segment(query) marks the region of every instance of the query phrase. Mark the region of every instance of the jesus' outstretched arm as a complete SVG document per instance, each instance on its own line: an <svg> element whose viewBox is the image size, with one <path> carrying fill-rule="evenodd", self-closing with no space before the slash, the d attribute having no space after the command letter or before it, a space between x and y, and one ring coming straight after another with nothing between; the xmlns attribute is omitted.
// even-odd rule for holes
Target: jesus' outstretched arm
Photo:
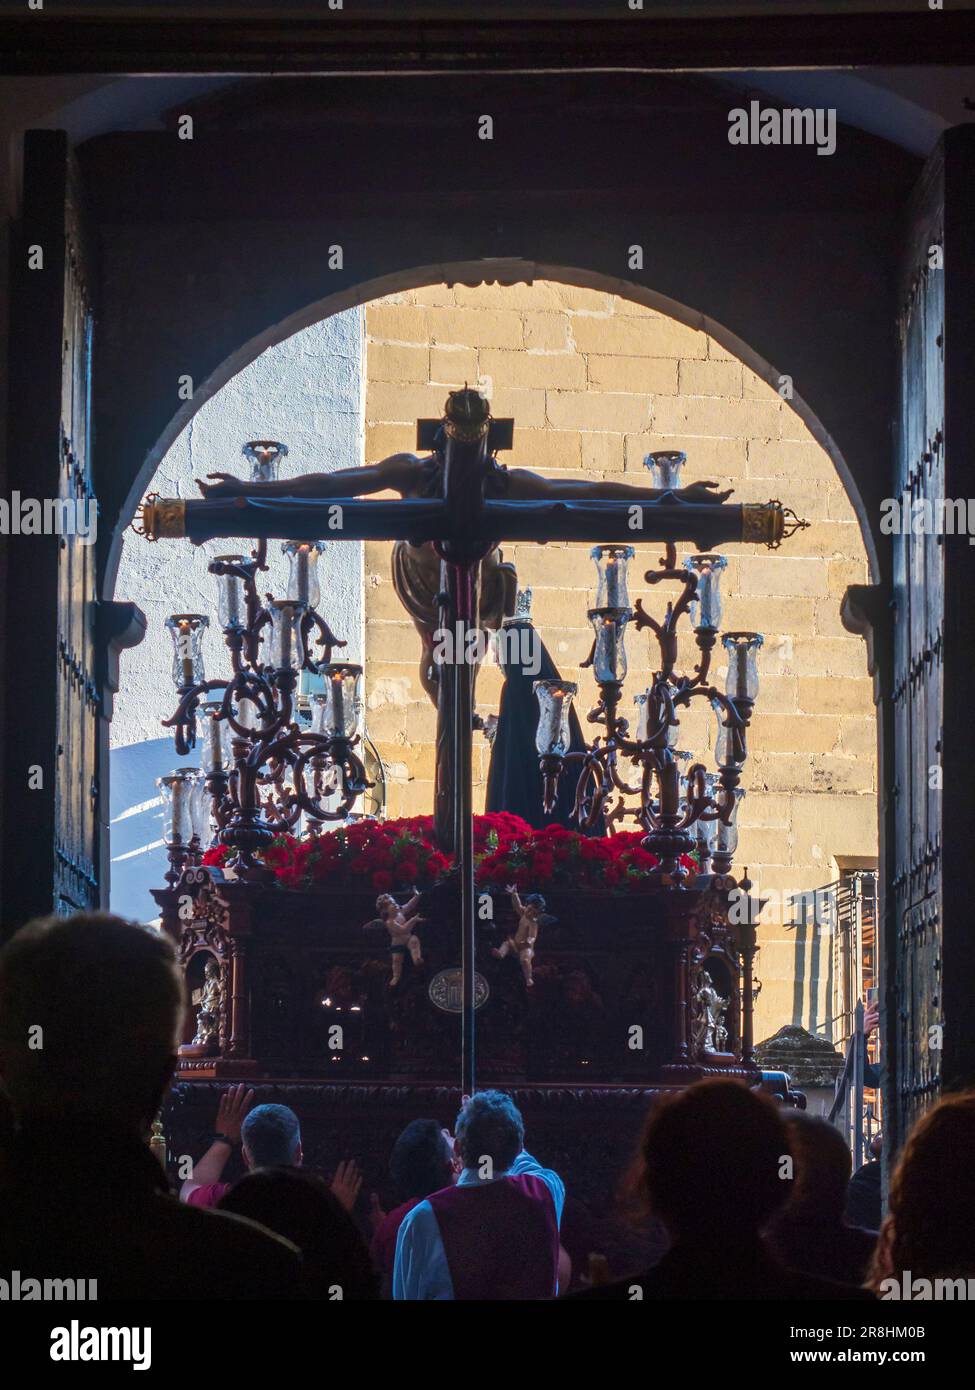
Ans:
<svg viewBox="0 0 975 1390"><path fill-rule="evenodd" d="M424 495L436 479L439 465L435 455L422 457L400 452L375 464L343 469L328 473L314 473L268 482L255 482L225 473L208 474L208 483L198 479L197 484L205 499L223 499L232 496L306 498L321 499L362 496L389 489L398 492L405 498Z"/></svg>
<svg viewBox="0 0 975 1390"><path fill-rule="evenodd" d="M665 489L592 479L555 479L541 476L525 468L507 469L507 497L513 500L611 500L641 502L652 501L664 495ZM717 484L712 482L697 482L683 488L672 490L675 497L686 502L724 502L731 494L731 490L717 491Z"/></svg>

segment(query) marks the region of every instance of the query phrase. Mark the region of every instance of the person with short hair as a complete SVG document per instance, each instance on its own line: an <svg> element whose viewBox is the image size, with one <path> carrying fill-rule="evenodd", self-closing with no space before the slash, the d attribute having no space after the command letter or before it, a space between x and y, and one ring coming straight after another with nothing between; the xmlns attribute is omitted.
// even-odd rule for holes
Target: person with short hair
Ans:
<svg viewBox="0 0 975 1390"><path fill-rule="evenodd" d="M862 1284L866 1277L876 1242L876 1234L847 1223L844 1213L852 1164L849 1146L841 1133L827 1119L795 1110L784 1115L795 1165L790 1197L774 1216L764 1236L773 1255L790 1268L847 1283Z"/></svg>
<svg viewBox="0 0 975 1390"><path fill-rule="evenodd" d="M226 1090L220 1097L215 1130L210 1147L194 1167L192 1176L184 1181L179 1192L181 1200L191 1205L210 1208L217 1206L234 1184L221 1180L227 1162L239 1144L245 1169L286 1166L300 1168L303 1162L300 1121L294 1111L282 1104L268 1103L252 1108L255 1093L241 1085ZM354 1206L363 1181L355 1159L339 1163L330 1190L349 1212Z"/></svg>
<svg viewBox="0 0 975 1390"><path fill-rule="evenodd" d="M0 951L0 1077L9 1099L13 1129L0 1178L0 1269L18 1269L25 1274L95 1282L98 1302L122 1299L279 1299L300 1296L301 1256L295 1245L234 1216L189 1208L169 1194L167 1179L145 1141L173 1074L184 1011L184 982L169 938L148 928L105 913L39 919L20 929Z"/></svg>
<svg viewBox="0 0 975 1390"><path fill-rule="evenodd" d="M300 1166L302 1161L300 1123L294 1111L284 1105L270 1104L253 1108L254 1092L241 1084L227 1089L220 1097L215 1128L210 1147L193 1168L192 1176L184 1180L180 1190L181 1200L195 1206L215 1208L233 1184L221 1180L226 1164L236 1148L240 1146L242 1159L247 1169L277 1165Z"/></svg>
<svg viewBox="0 0 975 1390"><path fill-rule="evenodd" d="M454 1157L452 1136L434 1119L416 1119L406 1126L397 1139L390 1160L390 1179L398 1204L387 1213L380 1208L376 1194L372 1196L375 1227L371 1245L371 1254L380 1276L383 1296L391 1296L396 1247L399 1229L404 1218L420 1201L454 1182L459 1171L459 1162Z"/></svg>
<svg viewBox="0 0 975 1390"><path fill-rule="evenodd" d="M508 1095L499 1091L484 1091L465 1099L455 1125L454 1149L463 1166L457 1182L429 1195L406 1214L400 1226L395 1255L392 1296L397 1300L505 1300L550 1298L557 1292L561 1249L558 1235L566 1189L557 1174L542 1167L524 1148L524 1123L519 1109Z"/></svg>

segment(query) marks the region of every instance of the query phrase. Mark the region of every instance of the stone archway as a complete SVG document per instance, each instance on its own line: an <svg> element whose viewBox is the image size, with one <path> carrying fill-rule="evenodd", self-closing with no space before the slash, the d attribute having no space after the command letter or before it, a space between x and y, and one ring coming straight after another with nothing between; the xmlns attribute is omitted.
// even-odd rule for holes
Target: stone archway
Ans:
<svg viewBox="0 0 975 1390"><path fill-rule="evenodd" d="M419 267L411 271L360 286L356 292L322 301L268 330L266 334L250 342L210 378L198 394L200 401L213 402L228 380L246 368L241 365L245 360L253 363L275 343L285 342L292 334L304 333L306 323L313 323L324 307L337 306L338 313L348 307L349 298L358 303L365 303L368 309L376 305L377 300L370 297L370 290L377 288L394 297L415 289L419 299L423 296L422 287L450 282L460 287L484 282L519 286L522 295L530 293L525 286L525 281L532 281L536 286L546 284L563 288L569 293L577 287L582 297L587 293L615 297L624 305L630 303L651 310L654 315L665 315L668 323L686 326L688 337L696 335L720 346L724 355L737 362L747 373L751 383L766 382L770 396L776 399L777 373L748 349L730 332L709 320L707 316L673 304L664 297L642 290L630 283L595 274L560 267L552 268L521 261L488 262L478 261L441 266ZM761 792L751 803L755 810L753 823L748 827L753 842L759 836L764 843L772 841L783 843L802 839L803 847L799 864L788 867L793 856L778 849L773 853L765 854L762 847L750 846L744 862L748 862L754 871L766 866L767 877L772 880L782 910L774 920L775 934L766 957L769 961L767 976L770 987L765 999L770 1008L779 1008L773 1003L775 991L771 986L776 979L782 987L783 996L792 994L791 983L786 991L784 983L798 951L800 958L800 967L807 968L812 982L800 998L800 1013L796 1019L820 1027L829 1013L824 1007L828 994L828 953L821 940L804 935L801 944L785 932L787 887L799 891L811 890L826 882L833 875L832 860L836 855L846 856L852 853L876 857L876 835L869 844L864 841L860 830L856 831L852 841L843 837L850 834L848 818L844 829L843 817L839 817L839 830L835 811L833 815L834 826L817 837L796 828L799 821L808 809L801 798L789 812L769 821L762 808L779 797L780 801L790 796L788 786L783 790L775 781L766 783L764 800ZM401 745L398 749L391 733L382 751L398 766L398 757L403 765L403 777L409 781L419 779L416 785L422 789L425 774L421 768L425 741L420 730L424 715L432 712L422 707L422 701L398 707L395 699L391 704L374 682L367 687L372 716L385 732L387 723L391 731L396 716L409 717L406 722L412 721L406 743L402 742L404 731L399 730ZM785 402L803 422L804 427L820 447L815 453L824 455L838 476L842 486L847 487L846 469L840 470L837 463L838 453L826 433L805 402L792 400ZM804 711L796 693L791 693L784 704L771 702L771 717L781 728L771 744L771 764L789 748L789 726L787 712L791 708L798 717ZM688 449L692 465L698 462L693 477L723 476L720 458L721 450L719 445L708 456L708 463L703 473L691 445ZM409 427L401 427L397 439L386 444L378 444L365 455L370 459L396 449L414 447ZM858 710L857 725L862 724L865 731L859 742L864 749L872 747L875 741L872 712L865 718L862 710ZM759 617L745 611L737 625L755 626L769 632L769 619L766 613ZM794 1018L791 998L786 998L778 1013L770 1016L769 1027ZM821 738L823 727L829 722L806 706L805 711L815 738ZM372 601L377 604L382 601L384 576L378 572L370 576ZM787 482L781 479L770 485L762 496L778 495L780 485L785 502L790 502ZM171 429L186 428L186 414L199 402L195 400L186 404L183 414L174 421ZM824 644L833 641L838 647L843 641L851 648L860 646L852 638L831 635ZM835 624L838 629L839 594L832 594L821 602L836 609ZM418 813L423 807L396 803L392 813ZM861 674L861 700L869 711L869 682ZM778 606L786 610L800 606L804 600L784 598L778 601ZM417 405L415 414L434 414L434 403ZM396 642L381 639L375 648L376 652L388 651ZM825 748L818 745L807 748L807 759L825 752ZM872 756L864 753L862 771L872 773ZM815 853L823 854L822 845L826 847L821 870L817 870L814 860ZM820 782L820 789L828 798L834 789L828 782ZM380 623L376 630L388 637L393 631L392 627ZM798 679L793 674L778 684L790 684L798 690ZM441 386L429 389L439 409ZM412 632L408 628L402 636L405 642L414 641ZM847 530L863 537L862 523L859 529L848 525ZM384 678L386 693L398 682ZM806 742L796 735L795 747L806 747ZM403 759L401 750L409 744L410 757ZM875 826L875 809L871 794L870 801L871 815ZM549 563L558 557L546 550L546 559ZM500 303L508 291L502 287L498 292ZM774 965L771 958L777 953L782 958L780 963ZM652 447L677 447L669 442L656 444ZM570 587L580 581L566 578L565 582ZM843 761L848 761L844 734ZM810 597L806 602L811 614L814 604ZM766 606L771 609L776 606L776 600L770 600ZM806 482L807 489L824 485ZM412 667L403 666L403 670L415 671L415 657ZM523 458L521 462L533 467L531 459ZM868 553L865 557L868 565L875 557ZM572 665L571 656L559 657ZM133 598L133 594L121 593L121 598ZM450 355L447 349L438 349L444 356ZM534 358L537 367L544 359ZM832 799L841 805L839 794ZM866 576L861 572L856 578L863 580ZM377 733L377 737L383 742L384 734ZM447 385L459 384L451 378ZM545 470L545 463L534 464ZM769 760L765 757L766 777ZM717 462L711 462L712 454L718 458ZM647 324L652 320L648 317L641 322ZM780 629L774 626L771 632L778 633ZM388 590L388 572L384 578ZM501 413L511 413L506 406ZM489 681L483 689L491 690ZM828 819L823 811L820 820ZM788 550L782 554L788 561ZM780 621L788 623L788 619L783 616ZM761 718L758 723L761 740ZM837 714L836 723L837 730L840 722ZM383 657L377 658L382 666ZM839 736L835 741L839 749ZM529 431L536 436L539 431ZM308 467L315 468L313 461Z"/></svg>
<svg viewBox="0 0 975 1390"><path fill-rule="evenodd" d="M735 331L701 311L677 302L634 281L612 277L598 271L512 258L484 258L414 267L367 280L308 305L249 340L219 365L176 412L148 451L128 491L119 524L115 527L104 573L103 598L113 598L123 532L133 518L150 479L164 456L197 411L239 372L269 348L314 323L342 311L397 292L442 282L475 285L486 281L508 285L545 280L616 294L651 308L686 325L705 332L755 372L758 377L775 388L783 377L779 369L756 353ZM809 401L794 391L788 402L829 455L843 481L859 521L873 580L878 578L879 564L875 540L863 498L845 458Z"/></svg>

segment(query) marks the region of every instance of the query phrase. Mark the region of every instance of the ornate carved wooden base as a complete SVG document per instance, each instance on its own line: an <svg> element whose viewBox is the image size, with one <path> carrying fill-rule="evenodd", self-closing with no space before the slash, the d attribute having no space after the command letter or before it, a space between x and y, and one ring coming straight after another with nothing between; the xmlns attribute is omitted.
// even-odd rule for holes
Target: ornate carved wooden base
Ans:
<svg viewBox="0 0 975 1390"><path fill-rule="evenodd" d="M235 1078L266 1077L268 1074L254 1058L225 1058L219 1057L197 1058L188 1058L181 1054L178 1069L180 1076L187 1076L202 1080Z"/></svg>
<svg viewBox="0 0 975 1390"><path fill-rule="evenodd" d="M184 1044L207 1035L218 1055L181 1055L180 1075L207 1078L247 1076L363 1082L450 1084L460 1075L458 911L449 880L425 896L420 906L422 963L402 955L402 975L394 986L386 932L367 926L376 916L372 892L295 892L256 883L228 882L195 868L171 888L154 892L165 927L177 944L190 989L209 1013L187 1017ZM480 925L476 959L478 1081L481 1086L526 1084L580 1086L684 1084L703 1075L728 1074L758 1080L747 1054L750 1003L736 931L726 922L727 895L706 882L690 889L623 895L592 891L546 893L554 923L544 927L537 943L531 990L514 955L499 959L493 954L515 925L506 893L494 898L495 918Z"/></svg>

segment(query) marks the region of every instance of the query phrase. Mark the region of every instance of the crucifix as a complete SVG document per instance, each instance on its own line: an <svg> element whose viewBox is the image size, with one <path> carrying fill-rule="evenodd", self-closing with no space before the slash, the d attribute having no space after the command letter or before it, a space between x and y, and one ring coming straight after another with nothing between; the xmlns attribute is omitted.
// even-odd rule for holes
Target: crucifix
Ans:
<svg viewBox="0 0 975 1390"><path fill-rule="evenodd" d="M731 540L776 546L801 523L780 503L730 504L714 483L702 482L683 488L657 488L594 480L550 479L524 469L507 469L496 456L512 446L514 421L492 418L487 397L468 387L449 393L442 419L418 421L417 445L426 455L397 454L379 464L256 484L218 473L201 486L201 500L149 498L143 507L142 530L151 539L185 537L197 544L219 536L300 541L382 539L395 541L393 579L425 642L437 628L453 633L455 660L431 666L424 654L420 676L438 710L434 822L438 844L456 857L460 897L462 997L462 1087L467 1095L475 1090L475 907L471 770L476 662L467 655L478 646L468 640L512 611L514 592L497 548L501 541L663 541L667 549L666 568L674 569L676 542L689 540L703 550ZM387 490L399 492L399 500L363 500L364 495Z"/></svg>

